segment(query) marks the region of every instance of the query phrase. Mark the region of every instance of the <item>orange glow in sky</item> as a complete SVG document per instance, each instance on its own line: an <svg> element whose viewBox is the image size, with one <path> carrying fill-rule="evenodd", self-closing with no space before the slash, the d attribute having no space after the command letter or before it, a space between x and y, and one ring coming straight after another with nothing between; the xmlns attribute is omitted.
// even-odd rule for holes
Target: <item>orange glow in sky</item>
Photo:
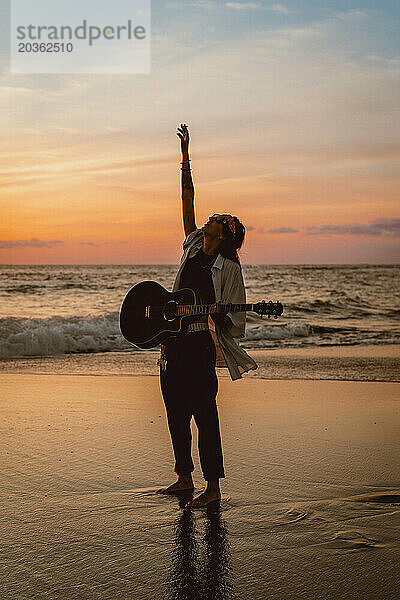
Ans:
<svg viewBox="0 0 400 600"><path fill-rule="evenodd" d="M211 213L224 212L237 215L247 227L246 242L241 253L243 263L398 263L400 229L398 167L398 128L394 127L399 87L399 66L388 49L385 56L378 53L386 21L375 18L373 34L370 14L350 10L300 24L290 20L290 10L270 13L265 28L244 30L238 37L239 9L224 7L230 17L231 37L222 34L207 45L192 20L185 39L180 34L183 16L169 31L169 37L153 31L151 75L139 76L15 76L6 72L1 76L0 99L2 130L0 153L0 263L7 264L178 263L183 237L180 203L179 139L174 132L181 121L189 124L197 222L200 227Z"/></svg>

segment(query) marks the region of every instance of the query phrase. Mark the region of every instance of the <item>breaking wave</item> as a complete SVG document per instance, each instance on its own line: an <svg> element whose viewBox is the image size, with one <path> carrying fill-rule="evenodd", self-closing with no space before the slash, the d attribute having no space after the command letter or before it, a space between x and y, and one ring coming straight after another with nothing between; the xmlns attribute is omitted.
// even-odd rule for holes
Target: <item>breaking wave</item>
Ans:
<svg viewBox="0 0 400 600"><path fill-rule="evenodd" d="M49 356L73 353L114 351L133 347L122 337L119 328L119 312L110 312L99 315L84 317L65 317L55 316L48 318L15 318L11 317L0 319L0 335L2 342L0 349L0 358L10 358L28 356Z"/></svg>

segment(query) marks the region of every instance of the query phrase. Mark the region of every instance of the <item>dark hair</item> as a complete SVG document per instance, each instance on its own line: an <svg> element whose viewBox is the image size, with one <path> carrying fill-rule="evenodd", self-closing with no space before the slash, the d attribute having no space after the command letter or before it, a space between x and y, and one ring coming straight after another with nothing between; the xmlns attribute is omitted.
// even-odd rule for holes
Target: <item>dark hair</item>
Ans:
<svg viewBox="0 0 400 600"><path fill-rule="evenodd" d="M224 257L239 263L238 251L241 247L243 243L245 235L245 228L241 222L236 218L238 217L233 217L235 222L235 236L231 231L227 223L223 223L223 233L225 237L221 242L218 250L220 254Z"/></svg>

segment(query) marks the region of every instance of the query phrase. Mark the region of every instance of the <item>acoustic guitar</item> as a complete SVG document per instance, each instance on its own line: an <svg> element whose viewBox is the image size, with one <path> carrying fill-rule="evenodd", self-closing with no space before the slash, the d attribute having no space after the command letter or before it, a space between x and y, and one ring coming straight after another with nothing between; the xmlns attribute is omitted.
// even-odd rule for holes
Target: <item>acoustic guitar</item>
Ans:
<svg viewBox="0 0 400 600"><path fill-rule="evenodd" d="M221 304L219 312L215 310L215 305L197 303L195 291L187 288L171 293L159 284L152 281L144 281L133 286L126 295L120 308L120 330L125 339L131 343L141 348L146 349L152 348L167 341L172 336L177 336L185 331L189 317L212 314L214 313L223 314L235 312L253 311L260 315L277 318L283 313L283 307L280 302L262 301L255 304Z"/></svg>

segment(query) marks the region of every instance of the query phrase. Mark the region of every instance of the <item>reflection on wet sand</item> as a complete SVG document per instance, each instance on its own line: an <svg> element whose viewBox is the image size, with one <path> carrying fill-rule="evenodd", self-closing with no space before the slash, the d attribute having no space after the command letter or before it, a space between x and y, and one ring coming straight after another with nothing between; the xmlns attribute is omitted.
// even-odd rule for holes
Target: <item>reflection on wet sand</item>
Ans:
<svg viewBox="0 0 400 600"><path fill-rule="evenodd" d="M209 504L202 514L206 514L205 526L201 537L196 537L196 513L191 510L184 509L176 523L175 536L175 544L172 554L172 559L167 581L168 597L172 600L229 600L234 597L231 580L230 555L226 526L221 514L220 501ZM179 502L181 509L192 497L191 493L179 496Z"/></svg>

